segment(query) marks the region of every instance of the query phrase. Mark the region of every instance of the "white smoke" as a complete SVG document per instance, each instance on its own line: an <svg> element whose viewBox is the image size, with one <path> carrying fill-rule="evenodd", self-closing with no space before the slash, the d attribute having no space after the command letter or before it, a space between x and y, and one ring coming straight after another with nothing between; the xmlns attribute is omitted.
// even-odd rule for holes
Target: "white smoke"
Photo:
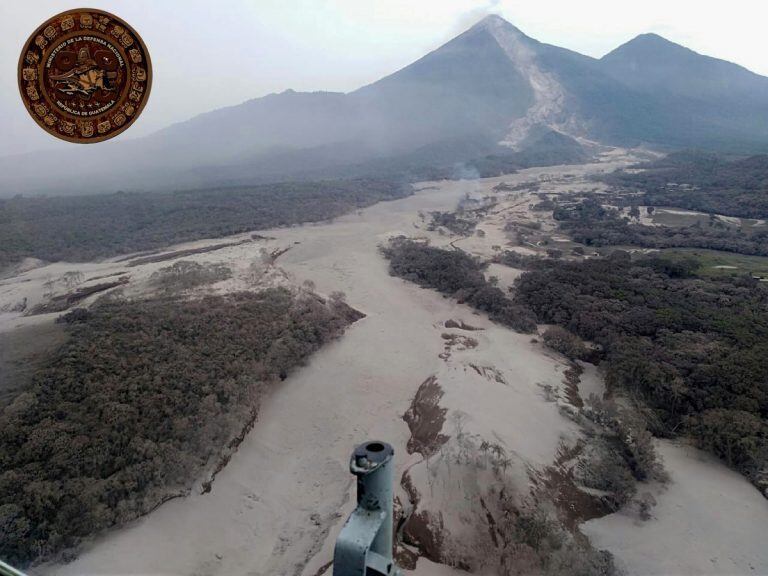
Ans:
<svg viewBox="0 0 768 576"><path fill-rule="evenodd" d="M463 209L468 203L475 202L482 198L483 192L483 188L480 181L480 172L473 166L469 166L463 163L454 164L453 173L453 178L457 181L457 185L464 194L458 205L459 210Z"/></svg>
<svg viewBox="0 0 768 576"><path fill-rule="evenodd" d="M486 2L463 13L458 16L453 26L450 36L453 37L465 31L487 16L497 14L502 0L487 0Z"/></svg>

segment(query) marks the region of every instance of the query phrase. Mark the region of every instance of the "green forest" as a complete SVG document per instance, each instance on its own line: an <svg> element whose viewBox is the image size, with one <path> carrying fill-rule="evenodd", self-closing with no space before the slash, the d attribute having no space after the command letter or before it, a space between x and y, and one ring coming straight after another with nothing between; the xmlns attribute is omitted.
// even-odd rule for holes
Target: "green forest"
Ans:
<svg viewBox="0 0 768 576"><path fill-rule="evenodd" d="M327 341L340 336L346 326L363 316L337 298L326 301L312 294L295 295L284 289L272 289L258 293L240 293L188 301L161 299L134 302L109 299L89 309L77 308L60 319L69 337L31 377L31 384L0 411L0 557L20 567L71 549L86 538L106 528L135 519L170 498L187 493L197 479L227 457L256 417L261 396Z"/></svg>
<svg viewBox="0 0 768 576"><path fill-rule="evenodd" d="M412 193L409 185L387 180L363 180L293 182L234 188L197 190L167 193L120 193L101 195L0 199L0 270L28 256L49 261L84 261L126 253L150 250L192 240L225 236L253 230L326 220L378 202L404 197Z"/></svg>
<svg viewBox="0 0 768 576"><path fill-rule="evenodd" d="M712 452L752 480L762 491L768 491L768 346L768 287L749 277L702 278L693 274L699 263L695 260L671 260L656 256L635 260L620 250L607 259L590 259L582 262L550 261L539 264L516 281L515 303L531 308L541 323L556 324L602 347L607 384L649 407L648 424L656 435L668 437L688 435L701 447Z"/></svg>
<svg viewBox="0 0 768 576"><path fill-rule="evenodd" d="M756 256L768 256L768 227L750 227L729 225L717 218L710 218L704 225L700 222L687 226L653 226L641 224L621 214L616 210L604 207L605 198L588 196L574 205L558 206L553 210L553 216L559 223L559 228L572 237L574 241L590 246L632 246L657 249L670 248L699 248L723 251Z"/></svg>
<svg viewBox="0 0 768 576"><path fill-rule="evenodd" d="M639 165L642 171L618 171L600 178L618 189L626 189L641 192L641 197L637 200L640 204L655 206L670 206L709 213L748 218L768 218L768 155L758 155L745 158L731 159L708 153L692 151L671 153L662 159Z"/></svg>

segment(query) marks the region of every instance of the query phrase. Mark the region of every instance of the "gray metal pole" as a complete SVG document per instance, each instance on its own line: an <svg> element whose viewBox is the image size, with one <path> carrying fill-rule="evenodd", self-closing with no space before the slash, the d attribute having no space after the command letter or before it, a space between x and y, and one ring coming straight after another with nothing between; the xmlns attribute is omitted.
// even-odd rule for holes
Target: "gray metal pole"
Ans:
<svg viewBox="0 0 768 576"><path fill-rule="evenodd" d="M371 550L381 555L391 557L393 549L393 481L392 458L394 451L390 444L375 441L362 444L355 449L350 466L351 472L357 476L357 498L358 506L370 510L382 510L385 514L382 525L371 545Z"/></svg>
<svg viewBox="0 0 768 576"><path fill-rule="evenodd" d="M0 560L0 576L25 576L25 574Z"/></svg>
<svg viewBox="0 0 768 576"><path fill-rule="evenodd" d="M393 475L392 460L394 453L392 446L384 442L376 441L368 441L356 447L350 459L350 470L357 478L357 507L349 517L337 539L334 554L333 576L394 576L400 573L393 560Z"/></svg>

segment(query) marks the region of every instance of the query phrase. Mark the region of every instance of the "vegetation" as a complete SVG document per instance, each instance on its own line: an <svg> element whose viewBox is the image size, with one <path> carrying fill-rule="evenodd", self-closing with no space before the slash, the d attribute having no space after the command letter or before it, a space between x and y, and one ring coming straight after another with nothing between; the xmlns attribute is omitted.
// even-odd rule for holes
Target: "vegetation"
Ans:
<svg viewBox="0 0 768 576"><path fill-rule="evenodd" d="M590 445L588 451L578 460L575 475L580 485L590 489L597 490L605 493L602 500L608 507L609 511L616 511L628 504L637 493L637 485L638 479L633 475L620 447L614 438L598 436L590 439Z"/></svg>
<svg viewBox="0 0 768 576"><path fill-rule="evenodd" d="M437 141L407 152L365 161L355 165L337 166L319 171L320 177L362 177L384 179L396 178L412 182L430 181L448 179L469 179L515 173L519 170L532 167L584 163L592 158L592 153L573 138L551 130L535 128L522 143L519 151L512 151L509 147L496 144L502 134L489 139L485 136L464 134L459 137ZM319 174L311 169L308 174Z"/></svg>
<svg viewBox="0 0 768 576"><path fill-rule="evenodd" d="M671 206L711 213L748 218L768 218L768 155L760 155L734 160L729 160L717 155L698 152L680 152L671 154L662 159L641 165L642 172L633 172L620 171L604 176L604 180L618 188L641 191L643 204L654 206Z"/></svg>
<svg viewBox="0 0 768 576"><path fill-rule="evenodd" d="M546 346L562 354L572 360L584 359L588 356L589 350L583 341L578 336L559 326L553 326L546 329L542 335L542 339Z"/></svg>
<svg viewBox="0 0 768 576"><path fill-rule="evenodd" d="M490 494L486 509L489 519L490 538L494 545L478 567L500 574L541 574L545 576L564 576L569 575L592 576L615 576L621 573L614 563L613 556L607 551L595 550L585 538L579 538L564 527L555 510L539 504L519 506L515 500L514 491L501 489Z"/></svg>
<svg viewBox="0 0 768 576"><path fill-rule="evenodd" d="M140 516L170 498L187 492L195 478L223 461L254 420L263 391L281 379L327 341L339 335L349 323L360 317L337 297L327 303L312 294L294 295L284 289L272 289L259 293L243 293L186 301L164 299L134 302L109 300L89 310L77 309L62 317L69 338L33 376L31 388L19 394L0 414L0 558L21 566L71 547L93 533Z"/></svg>
<svg viewBox="0 0 768 576"><path fill-rule="evenodd" d="M535 320L529 310L514 303L503 291L486 280L483 271L484 265L469 255L459 250L445 250L400 237L392 240L383 250L384 256L390 260L390 273L425 287L433 288L442 293L454 297L478 310L488 313L491 319L521 332L531 333L536 330Z"/></svg>
<svg viewBox="0 0 768 576"><path fill-rule="evenodd" d="M533 309L540 322L556 324L604 348L607 385L622 390L651 407L649 425L655 434L669 437L683 432L749 477L760 488L768 491L768 363L768 287L748 277L724 278L703 278L692 275L699 265L693 260L677 261L656 257L633 261L627 253L619 251L607 259L592 259L582 262L548 261L517 280L515 302Z"/></svg>
<svg viewBox="0 0 768 576"><path fill-rule="evenodd" d="M555 203L551 198L545 197L531 207L531 210L535 212L542 212L553 211L556 207Z"/></svg>
<svg viewBox="0 0 768 576"><path fill-rule="evenodd" d="M533 269L542 266L547 266L546 260L543 256L522 254L513 250L507 250L495 255L493 259L493 262L514 268L525 270Z"/></svg>
<svg viewBox="0 0 768 576"><path fill-rule="evenodd" d="M738 276L747 275L760 278L768 278L768 257L751 256L703 249L669 249L662 252L664 259L674 261L693 261L697 264L694 273L699 276L711 277Z"/></svg>
<svg viewBox="0 0 768 576"><path fill-rule="evenodd" d="M78 288L71 292L59 295L51 296L47 302L43 302L33 307L28 314L41 314L65 311L85 299L96 294L124 285L128 282L128 278L123 276L112 281L104 282L90 286Z"/></svg>
<svg viewBox="0 0 768 576"><path fill-rule="evenodd" d="M574 139L553 130L543 129L534 129L521 144L521 150L513 152L507 151L482 156L466 162L467 167L475 171L479 177L493 177L516 172L517 170L537 166L546 166L564 164L580 164L586 162L590 159L590 155L581 144Z"/></svg>
<svg viewBox="0 0 768 576"><path fill-rule="evenodd" d="M169 193L122 193L71 197L33 198L18 197L0 201L0 269L28 256L50 261L83 261L125 253L150 250L197 239L224 236L252 230L328 219L380 201L404 197L410 193L410 187L390 181L362 180L297 182L224 189L211 189Z"/></svg>
<svg viewBox="0 0 768 576"><path fill-rule="evenodd" d="M49 355L63 344L67 335L61 326L53 323L35 323L27 326L18 327L13 330L0 332L0 411L22 391L28 387L35 373L41 366Z"/></svg>
<svg viewBox="0 0 768 576"><path fill-rule="evenodd" d="M192 261L181 260L168 267L163 268L153 273L150 278L150 282L163 292L171 294L201 286L212 284L232 277L232 271L227 265L220 263L207 263L203 264Z"/></svg>
<svg viewBox="0 0 768 576"><path fill-rule="evenodd" d="M648 226L633 222L629 219L621 217L617 210L605 208L598 198L589 197L573 205L557 207L553 213L554 218L560 222L560 228L571 235L574 241L590 246L634 246L657 249L668 248L700 248L718 250L750 255L768 256L768 227L746 229L742 227L733 227L726 225L716 218L710 218L707 225L702 225L700 221L693 225L684 227L656 226Z"/></svg>
<svg viewBox="0 0 768 576"><path fill-rule="evenodd" d="M450 435L451 442L443 443L435 456L450 476L459 473L465 481L452 484L451 495L474 503L474 514L465 512L460 517L464 523L462 533L457 535L443 529L440 510L420 509L419 493L408 486L410 479L406 472L407 484L414 511L402 525L402 541L418 549L421 556L472 574L536 574L544 576L616 576L620 574L609 552L595 549L578 530L571 503L563 496L559 482L546 480L538 483L529 497L523 497L508 470L512 461L504 447L498 443L484 440L463 430L461 422L458 418Z"/></svg>
<svg viewBox="0 0 768 576"><path fill-rule="evenodd" d="M461 218L454 212L441 212L437 211L431 213L431 220L428 226L428 230L433 231L442 227L457 235L468 236L475 230L476 223L470 220Z"/></svg>
<svg viewBox="0 0 768 576"><path fill-rule="evenodd" d="M666 481L668 477L656 453L652 437L642 416L635 410L620 407L612 400L601 399L593 395L588 400L588 406L582 413L592 422L599 425L602 435L602 443L598 442L591 458L579 461L580 476L585 486L609 492L611 496L610 506L615 510L625 504L635 495L637 482L653 480Z"/></svg>

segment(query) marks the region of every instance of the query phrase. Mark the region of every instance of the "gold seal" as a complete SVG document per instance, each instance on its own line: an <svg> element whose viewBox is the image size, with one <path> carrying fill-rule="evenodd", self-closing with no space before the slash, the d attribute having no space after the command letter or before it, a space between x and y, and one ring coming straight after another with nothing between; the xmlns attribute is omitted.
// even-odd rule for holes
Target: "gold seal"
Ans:
<svg viewBox="0 0 768 576"><path fill-rule="evenodd" d="M109 139L126 130L141 113L149 96L152 78L151 62L146 46L136 31L121 19L105 11L85 8L65 11L47 20L34 31L23 47L19 61L18 78L20 93L26 108L38 125L51 134L66 141L80 143L94 143Z"/></svg>

